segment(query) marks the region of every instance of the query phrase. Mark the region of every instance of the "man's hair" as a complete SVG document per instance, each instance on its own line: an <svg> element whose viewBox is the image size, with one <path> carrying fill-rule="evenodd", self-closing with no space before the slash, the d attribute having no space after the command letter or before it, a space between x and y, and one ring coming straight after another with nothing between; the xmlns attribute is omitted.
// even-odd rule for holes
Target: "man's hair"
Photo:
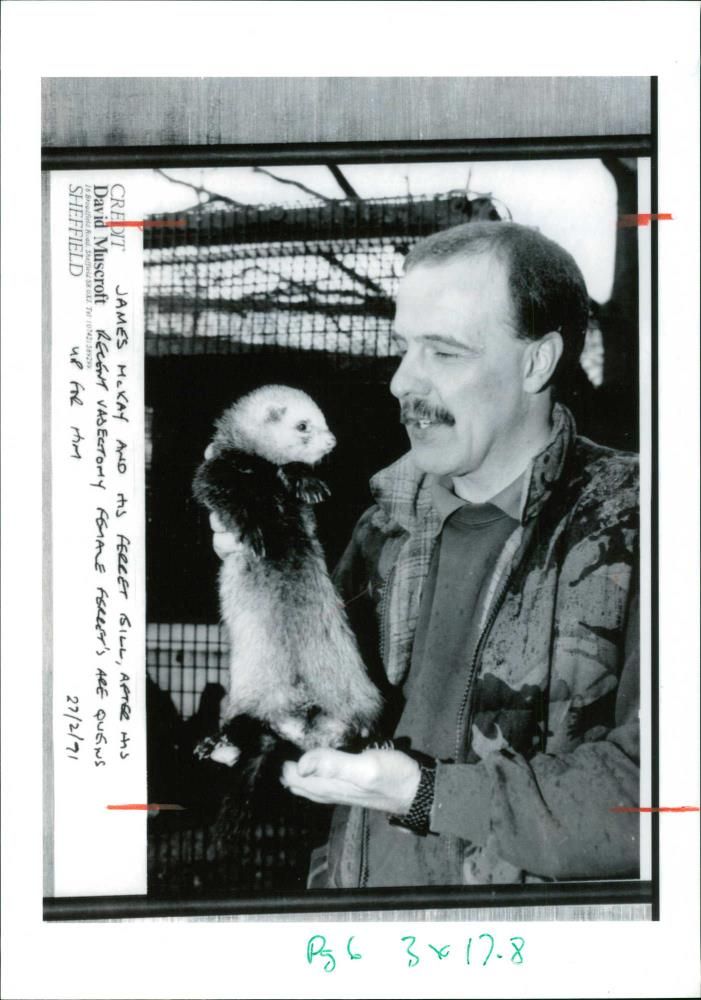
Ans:
<svg viewBox="0 0 701 1000"><path fill-rule="evenodd" d="M563 341L563 352L554 381L560 383L576 369L583 348L589 313L589 299L583 276L572 256L556 243L530 227L508 222L478 222L462 224L434 234L416 243L407 256L404 267L405 273L420 265L436 265L456 259L481 254L491 254L505 263L511 297L512 318L520 338L538 340L550 331L559 331Z"/></svg>

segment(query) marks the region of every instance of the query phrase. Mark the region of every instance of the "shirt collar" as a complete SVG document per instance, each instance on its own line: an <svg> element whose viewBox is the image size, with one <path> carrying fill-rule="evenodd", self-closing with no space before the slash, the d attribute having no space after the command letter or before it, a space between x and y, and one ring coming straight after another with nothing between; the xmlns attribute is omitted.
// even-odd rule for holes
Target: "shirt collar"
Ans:
<svg viewBox="0 0 701 1000"><path fill-rule="evenodd" d="M440 519L442 528L447 518L458 509L471 502L456 495L453 489L451 477L445 476L441 477L430 475L426 477L430 486L433 502ZM518 477L489 500L484 502L496 507L515 521L519 521L521 512L523 487L523 482L527 472L523 471Z"/></svg>
<svg viewBox="0 0 701 1000"><path fill-rule="evenodd" d="M385 530L413 530L418 522L426 522L426 529L437 533L442 525L443 518L436 509L429 476L418 471L411 460L411 453L407 453L394 464L378 473L371 480L372 492L386 522ZM550 496L555 484L562 474L565 461L577 432L571 413L564 405L556 402L553 412L553 430L549 443L531 462L521 477L505 489L509 492L504 508L504 499L498 496L491 500L501 499L500 508L511 516L514 511L511 487L520 489L514 516L523 523L535 516ZM459 497L453 509L462 504Z"/></svg>

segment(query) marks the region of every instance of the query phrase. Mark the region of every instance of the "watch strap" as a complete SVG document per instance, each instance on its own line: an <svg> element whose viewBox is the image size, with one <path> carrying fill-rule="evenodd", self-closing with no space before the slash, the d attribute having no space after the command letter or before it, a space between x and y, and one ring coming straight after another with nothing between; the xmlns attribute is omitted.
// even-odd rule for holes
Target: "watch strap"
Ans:
<svg viewBox="0 0 701 1000"><path fill-rule="evenodd" d="M389 818L390 824L403 827L420 836L425 836L430 833L430 816L433 803L436 772L436 761L422 754L408 753L417 760L420 768L420 777L419 784L410 808L407 814L402 816L394 815Z"/></svg>

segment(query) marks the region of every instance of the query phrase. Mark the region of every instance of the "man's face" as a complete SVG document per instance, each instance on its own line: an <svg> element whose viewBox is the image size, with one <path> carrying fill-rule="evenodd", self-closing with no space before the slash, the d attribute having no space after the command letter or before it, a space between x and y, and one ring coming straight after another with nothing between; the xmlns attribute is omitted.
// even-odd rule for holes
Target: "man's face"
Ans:
<svg viewBox="0 0 701 1000"><path fill-rule="evenodd" d="M514 459L510 451L526 419L528 396L523 387L524 357L529 342L518 338L511 319L511 301L504 264L484 253L468 258L456 258L443 263L416 265L402 280L397 297L394 333L402 360L389 388L402 404L402 419L406 424L416 466L423 471L455 477L498 469L499 463Z"/></svg>

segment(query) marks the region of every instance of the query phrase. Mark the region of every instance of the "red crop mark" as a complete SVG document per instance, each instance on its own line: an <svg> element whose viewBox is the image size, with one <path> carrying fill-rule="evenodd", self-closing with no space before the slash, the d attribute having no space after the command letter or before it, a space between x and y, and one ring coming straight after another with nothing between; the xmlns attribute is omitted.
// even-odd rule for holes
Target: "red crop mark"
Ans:
<svg viewBox="0 0 701 1000"><path fill-rule="evenodd" d="M609 811L616 813L675 813L696 812L700 812L700 807L690 806L664 807L631 807L620 806L614 807Z"/></svg>
<svg viewBox="0 0 701 1000"><path fill-rule="evenodd" d="M654 214L646 213L640 214L625 214L620 216L618 222L618 227L623 228L644 226L648 226L651 221L662 221L673 220L672 214L668 213L656 213Z"/></svg>
<svg viewBox="0 0 701 1000"><path fill-rule="evenodd" d="M177 804L154 804L133 803L129 804L113 804L105 806L109 810L128 810L151 811L184 811L185 807Z"/></svg>
<svg viewBox="0 0 701 1000"><path fill-rule="evenodd" d="M139 228L176 227L183 227L187 225L187 220L183 219L164 220L154 219L147 219L143 220L106 220L104 224L107 227L117 228L130 227Z"/></svg>

